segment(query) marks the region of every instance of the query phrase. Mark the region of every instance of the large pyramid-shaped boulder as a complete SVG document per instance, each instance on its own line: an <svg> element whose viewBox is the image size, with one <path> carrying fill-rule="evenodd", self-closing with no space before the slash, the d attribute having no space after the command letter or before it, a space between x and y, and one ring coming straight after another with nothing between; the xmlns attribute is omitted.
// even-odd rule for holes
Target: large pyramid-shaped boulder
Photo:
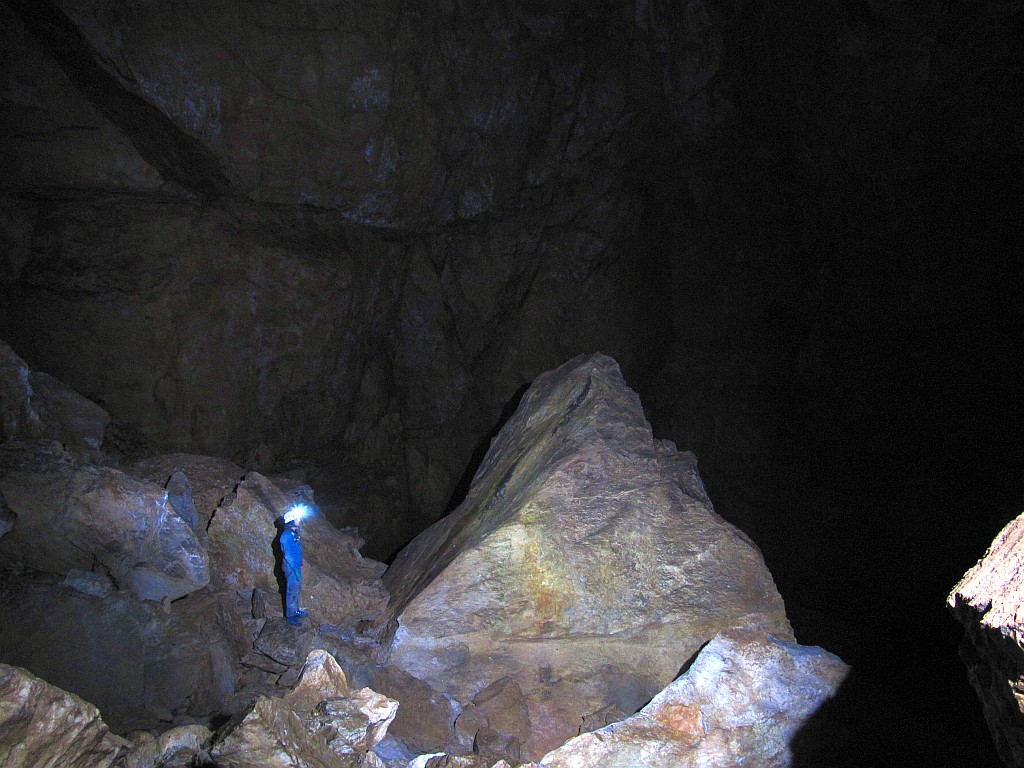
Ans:
<svg viewBox="0 0 1024 768"><path fill-rule="evenodd" d="M538 378L492 445L462 506L416 538L399 556L384 578L392 597L385 619L397 620L390 662L464 703L495 680L507 676L516 681L526 698L533 733L525 752L537 757L578 733L583 724L610 722L638 709L671 681L704 644L729 627L755 628L792 640L782 600L755 544L714 512L696 472L693 455L678 453L671 443L654 440L637 395L627 387L614 360L602 355L581 356Z"/></svg>

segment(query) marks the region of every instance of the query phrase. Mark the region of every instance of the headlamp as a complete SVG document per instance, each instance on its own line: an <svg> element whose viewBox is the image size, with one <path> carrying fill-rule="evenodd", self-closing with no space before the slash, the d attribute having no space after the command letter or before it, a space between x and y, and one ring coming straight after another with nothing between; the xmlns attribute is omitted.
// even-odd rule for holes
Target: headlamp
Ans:
<svg viewBox="0 0 1024 768"><path fill-rule="evenodd" d="M285 524L298 520L300 520L309 515L311 511L310 507L301 503L296 503L290 507L283 517Z"/></svg>

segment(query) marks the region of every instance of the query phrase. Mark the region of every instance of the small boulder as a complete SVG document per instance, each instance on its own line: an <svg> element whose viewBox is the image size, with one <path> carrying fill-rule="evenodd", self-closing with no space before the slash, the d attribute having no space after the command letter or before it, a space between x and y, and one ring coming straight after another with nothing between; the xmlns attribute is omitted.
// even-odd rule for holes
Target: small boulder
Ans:
<svg viewBox="0 0 1024 768"><path fill-rule="evenodd" d="M397 667L387 666L374 671L372 682L373 688L400 702L399 709L391 729L394 735L412 750L418 753L438 752L452 742L454 734L454 724L461 711L461 707L452 697L440 692L430 685Z"/></svg>
<svg viewBox="0 0 1024 768"><path fill-rule="evenodd" d="M367 753L383 738L399 704L367 688L351 693L346 675L331 655L318 649L309 654L298 682L284 698L259 697L247 711L226 726L215 738L211 753L219 766L230 768L303 765L312 768L354 768L375 762L375 757Z"/></svg>
<svg viewBox="0 0 1024 768"><path fill-rule="evenodd" d="M129 742L111 733L95 706L40 679L24 669L0 663L0 765L16 768L31 768L37 766L59 766L63 768L109 768L129 749Z"/></svg>
<svg viewBox="0 0 1024 768"><path fill-rule="evenodd" d="M245 471L238 465L225 459L193 454L176 453L161 455L140 460L134 463L128 474L164 487L172 501L176 489L171 483L171 479L178 473L184 474L191 489L190 497L198 517L198 529L205 531L215 511L224 499L231 493L245 475Z"/></svg>
<svg viewBox="0 0 1024 768"><path fill-rule="evenodd" d="M791 765L790 741L806 720L838 689L849 669L841 660L820 648L801 646L753 630L729 630L718 635L702 649L690 668L639 712L626 720L580 736L543 757L540 764L546 768L618 768L626 765L636 768L731 768L740 764L762 768L783 768Z"/></svg>

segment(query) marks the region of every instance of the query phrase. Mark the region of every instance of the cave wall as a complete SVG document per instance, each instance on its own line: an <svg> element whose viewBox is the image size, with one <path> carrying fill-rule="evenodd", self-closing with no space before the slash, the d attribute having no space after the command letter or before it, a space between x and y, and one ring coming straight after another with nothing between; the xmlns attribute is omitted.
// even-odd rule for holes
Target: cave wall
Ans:
<svg viewBox="0 0 1024 768"><path fill-rule="evenodd" d="M127 4L11 2L4 5L3 152L12 172L4 181L1 333L33 366L50 371L109 410L122 431L121 452L188 450L235 458L268 471L302 463L336 479L338 500L386 553L444 510L469 461L515 396L536 374L581 351L605 351L638 380L657 367L667 334L659 319L670 311L666 293L653 302L647 287L658 253L638 235L644 204L631 176L651 104L677 108L679 121L699 124L712 110L695 106L721 51L706 9L695 2L684 15L618 6L547 9L529 4L477 9L454 3L431 11L394 2L356 8L330 3ZM347 499L371 494L369 514Z"/></svg>

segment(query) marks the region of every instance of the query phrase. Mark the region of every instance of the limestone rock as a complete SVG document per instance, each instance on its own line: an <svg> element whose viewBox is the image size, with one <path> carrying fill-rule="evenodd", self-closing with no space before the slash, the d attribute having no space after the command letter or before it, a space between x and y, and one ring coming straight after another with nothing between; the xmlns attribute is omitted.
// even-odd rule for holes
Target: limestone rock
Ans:
<svg viewBox="0 0 1024 768"><path fill-rule="evenodd" d="M512 679L507 677L496 681L476 695L470 703L465 706L455 722L457 744L466 752L473 751L483 754L494 754L515 759L520 759L522 745L529 741L531 731L528 706L518 684Z"/></svg>
<svg viewBox="0 0 1024 768"><path fill-rule="evenodd" d="M535 763L522 763L518 761L509 762L505 760L481 755L452 755L444 753L421 755L409 763L407 768L511 768L515 766L519 768L537 768Z"/></svg>
<svg viewBox="0 0 1024 768"><path fill-rule="evenodd" d="M344 671L332 655L323 650L315 650L308 655L302 669L299 681L286 697L289 705L298 712L309 712L319 703L328 699L348 696L351 692L349 682Z"/></svg>
<svg viewBox="0 0 1024 768"><path fill-rule="evenodd" d="M307 729L299 715L282 699L260 696L245 715L239 721L227 725L225 734L218 736L210 752L217 764L223 768L290 768L296 764L308 768L351 768L351 762L331 749L325 740L317 740Z"/></svg>
<svg viewBox="0 0 1024 768"><path fill-rule="evenodd" d="M372 680L373 687L388 696L399 701L400 705L391 732L406 745L417 753L437 752L452 741L454 724L462 708L452 697L441 692L422 680L395 666L387 666L375 671Z"/></svg>
<svg viewBox="0 0 1024 768"><path fill-rule="evenodd" d="M76 696L51 685L21 668L0 663L0 763L7 768L34 768L38 766L59 766L63 768L108 768L128 750L129 742L111 733L94 706Z"/></svg>
<svg viewBox="0 0 1024 768"><path fill-rule="evenodd" d="M344 672L330 654L318 649L308 655L299 681L284 698L259 697L246 713L227 725L215 740L211 751L218 765L228 768L243 766L287 766L297 764L314 767L354 768L376 762L368 753L384 736L397 708L397 703L367 688L351 692Z"/></svg>
<svg viewBox="0 0 1024 768"><path fill-rule="evenodd" d="M225 497L229 495L242 479L246 472L239 466L228 460L209 456L175 453L147 458L136 462L128 471L132 476L155 483L167 489L170 497L171 489L167 487L172 477L179 472L183 473L191 486L191 498L198 514L198 524L200 529L205 531L214 512Z"/></svg>
<svg viewBox="0 0 1024 768"><path fill-rule="evenodd" d="M545 768L658 768L729 768L740 764L766 768L783 768L791 765L790 741L806 719L837 690L849 669L841 660L820 648L801 646L756 631L732 630L721 633L703 648L691 667L632 718L575 738L539 761Z"/></svg>
<svg viewBox="0 0 1024 768"><path fill-rule="evenodd" d="M138 598L152 600L175 599L201 588L209 581L208 558L194 531L170 508L164 489L113 469L80 463L55 444L10 442L0 447L0 491L17 517L17 527L0 542L0 558L8 562L55 573L65 573L73 569L91 570L98 565L106 569L121 587L129 588Z"/></svg>
<svg viewBox="0 0 1024 768"><path fill-rule="evenodd" d="M276 593L280 591L277 577L278 563L275 555L278 532L274 522L291 505L288 495L260 473L250 472L216 511L207 530L211 563L211 581L215 589L260 589ZM355 538L337 529L319 515L314 515L302 522L303 564L302 602L309 607L312 618L340 627L378 616L386 604L387 595L374 564L362 558L355 547Z"/></svg>
<svg viewBox="0 0 1024 768"><path fill-rule="evenodd" d="M948 606L966 631L961 647L961 656L966 664L971 682L981 702L988 725L1000 757L1009 766L1024 765L1024 609L1024 514L1004 526L981 560L967 572L948 597Z"/></svg>
<svg viewBox="0 0 1024 768"><path fill-rule="evenodd" d="M124 758L124 768L180 768L188 768L212 734L210 729L202 725L187 725L173 728L146 742L135 746Z"/></svg>
<svg viewBox="0 0 1024 768"><path fill-rule="evenodd" d="M88 456L98 455L110 417L103 408L72 390L50 375L39 371L31 371L6 343L0 340L0 441L41 439L54 440L61 443L70 451Z"/></svg>
<svg viewBox="0 0 1024 768"><path fill-rule="evenodd" d="M740 626L767 630L784 639L793 638L781 599L754 543L714 513L701 486L686 469L693 459L677 453L671 444L654 441L637 396L625 385L615 361L603 355L581 356L538 378L526 393L516 413L493 442L462 506L416 538L396 559L384 578L393 595L385 619L397 619L390 662L464 703L500 677L515 679L526 698L533 735L523 754L537 757L578 733L584 718L611 705L628 715L667 685L699 648L725 628Z"/></svg>

